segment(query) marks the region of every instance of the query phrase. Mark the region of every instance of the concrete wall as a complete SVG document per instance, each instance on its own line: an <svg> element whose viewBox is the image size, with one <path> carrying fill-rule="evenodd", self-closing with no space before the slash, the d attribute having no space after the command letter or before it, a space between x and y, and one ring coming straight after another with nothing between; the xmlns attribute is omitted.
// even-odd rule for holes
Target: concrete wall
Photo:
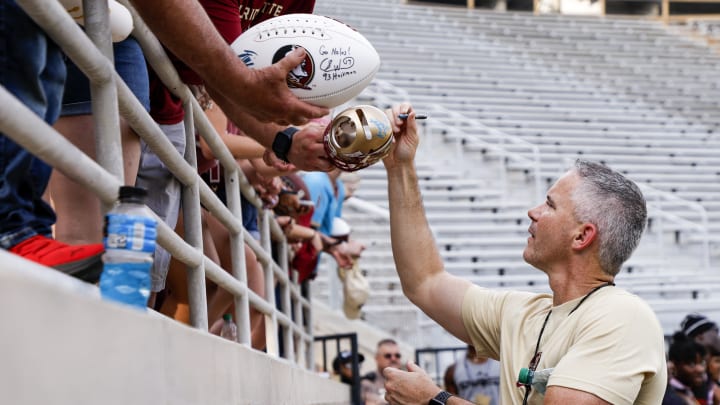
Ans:
<svg viewBox="0 0 720 405"><path fill-rule="evenodd" d="M158 315L135 310L100 300L96 288L69 278L53 270L38 266L0 250L0 404L52 404L57 405L108 404L255 404L259 405L302 404L349 404L349 390L347 386L301 369L283 359L274 359L264 354L190 328Z"/></svg>

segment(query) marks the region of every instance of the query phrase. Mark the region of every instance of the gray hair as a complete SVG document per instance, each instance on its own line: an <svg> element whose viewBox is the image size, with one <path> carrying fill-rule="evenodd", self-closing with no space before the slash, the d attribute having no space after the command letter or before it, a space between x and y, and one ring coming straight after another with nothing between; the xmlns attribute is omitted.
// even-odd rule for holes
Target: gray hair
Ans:
<svg viewBox="0 0 720 405"><path fill-rule="evenodd" d="M604 165L584 160L578 159L575 163L573 170L581 179L580 184L573 192L572 199L575 205L575 216L579 221L593 223L598 227L599 249L599 260L601 267L605 273L614 276L619 272L622 265L630 256L638 245L647 221L647 212L646 203L642 193L635 183Z"/></svg>

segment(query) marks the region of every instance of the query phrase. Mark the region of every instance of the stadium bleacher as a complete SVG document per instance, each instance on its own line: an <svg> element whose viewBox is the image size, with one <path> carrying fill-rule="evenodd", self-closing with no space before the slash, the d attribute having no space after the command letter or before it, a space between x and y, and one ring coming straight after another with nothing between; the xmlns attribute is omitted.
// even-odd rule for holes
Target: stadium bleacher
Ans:
<svg viewBox="0 0 720 405"><path fill-rule="evenodd" d="M422 191L428 217L449 271L465 276L479 284L541 291L545 287L544 276L523 262L521 254L528 228L527 210L539 201L533 180L546 187L577 157L604 162L642 185L649 202L651 224L638 251L626 264L617 281L655 305L667 334L673 331L684 314L693 309L709 309L719 283L713 272L715 241L720 237L720 159L716 156L720 118L720 77L715 73L720 57L711 47L657 21L639 19L496 12L434 5L371 1L318 2L317 12L340 19L358 29L375 45L383 61L375 83L359 99L382 106L407 99L431 117L424 123L423 142L430 145L418 155ZM404 299L393 266L386 218L368 219L367 213L351 207L344 212L357 237L369 246L361 263L373 289L364 311L364 318L418 346L443 343L446 336ZM381 165L359 171L362 180L356 197L386 208L386 185ZM314 297L327 299L327 271L320 272Z"/></svg>

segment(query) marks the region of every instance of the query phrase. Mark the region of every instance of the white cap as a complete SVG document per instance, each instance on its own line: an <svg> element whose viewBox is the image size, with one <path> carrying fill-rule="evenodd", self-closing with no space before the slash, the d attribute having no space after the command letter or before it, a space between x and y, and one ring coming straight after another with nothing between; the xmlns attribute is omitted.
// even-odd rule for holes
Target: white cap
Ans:
<svg viewBox="0 0 720 405"><path fill-rule="evenodd" d="M333 221L333 225L331 231L330 236L335 238L340 237L344 237L349 235L351 231L351 227L349 225L346 221L339 217L335 217Z"/></svg>

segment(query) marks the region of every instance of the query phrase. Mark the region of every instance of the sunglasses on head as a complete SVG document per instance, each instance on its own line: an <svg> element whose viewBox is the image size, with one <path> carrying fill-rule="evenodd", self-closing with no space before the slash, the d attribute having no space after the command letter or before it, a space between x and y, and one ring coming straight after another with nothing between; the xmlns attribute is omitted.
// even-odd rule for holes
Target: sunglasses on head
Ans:
<svg viewBox="0 0 720 405"><path fill-rule="evenodd" d="M401 358L401 354L399 353L387 353L382 356L386 359L390 359L393 357L400 359Z"/></svg>

